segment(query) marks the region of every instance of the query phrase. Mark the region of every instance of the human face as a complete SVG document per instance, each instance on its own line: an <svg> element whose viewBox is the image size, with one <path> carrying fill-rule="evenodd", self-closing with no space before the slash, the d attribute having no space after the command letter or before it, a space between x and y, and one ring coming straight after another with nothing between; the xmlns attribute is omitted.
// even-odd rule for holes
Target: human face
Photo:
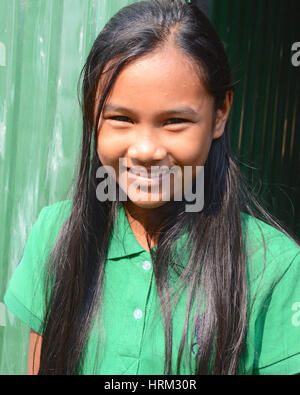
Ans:
<svg viewBox="0 0 300 395"><path fill-rule="evenodd" d="M223 132L229 110L228 105L219 111L214 123L214 99L206 90L193 61L174 46L167 46L144 56L126 65L117 77L103 107L98 126L97 149L99 158L104 167L108 166L114 169L116 176L116 181L125 192L129 200L139 207L148 208L158 207L166 203L161 186L166 176L157 178L140 177L131 174L132 169L142 166L150 171L151 166L163 166L168 169L178 169L171 174L169 186L170 200L175 197L177 185L184 189L197 174L197 167L204 166L213 139L221 136ZM138 195L131 193L130 188L134 182L139 184ZM190 179L184 175L184 169L187 165L192 169L192 175ZM119 167L121 157L126 167Z"/></svg>

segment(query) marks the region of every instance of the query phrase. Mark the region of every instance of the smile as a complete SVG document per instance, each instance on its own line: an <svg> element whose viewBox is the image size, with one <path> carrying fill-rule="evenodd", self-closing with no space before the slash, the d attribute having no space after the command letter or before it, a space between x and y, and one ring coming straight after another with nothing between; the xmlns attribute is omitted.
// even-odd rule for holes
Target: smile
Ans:
<svg viewBox="0 0 300 395"><path fill-rule="evenodd" d="M170 173L170 169L160 170L151 171L149 172L145 171L145 167L142 171L138 168L127 168L128 178L133 181L137 181L140 184L151 185L160 184L164 178L166 176Z"/></svg>
<svg viewBox="0 0 300 395"><path fill-rule="evenodd" d="M145 171L145 168L142 168L138 166L136 167L127 168L127 172L128 171L133 174L135 174L141 177L150 178L155 178L165 174L170 173L170 169L154 169L156 170L151 169L150 171Z"/></svg>
<svg viewBox="0 0 300 395"><path fill-rule="evenodd" d="M145 179L156 179L170 173L170 169L166 169L150 170L150 172L145 171L145 169L141 170L138 166L137 168L126 168L130 175L131 174L140 178Z"/></svg>

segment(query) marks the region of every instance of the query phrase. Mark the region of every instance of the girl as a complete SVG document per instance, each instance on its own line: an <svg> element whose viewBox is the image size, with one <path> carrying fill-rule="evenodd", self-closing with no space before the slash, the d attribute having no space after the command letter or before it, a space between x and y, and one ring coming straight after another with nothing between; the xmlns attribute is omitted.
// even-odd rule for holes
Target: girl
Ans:
<svg viewBox="0 0 300 395"><path fill-rule="evenodd" d="M108 23L95 41L84 68L83 91L83 136L79 171L74 198L43 208L30 234L21 263L17 268L5 297L6 305L32 329L29 350L29 373L56 374L294 374L300 373L300 291L299 278L300 249L296 243L249 194L231 154L227 121L233 101L233 84L227 58L219 38L209 21L196 6L182 0L149 0L135 3L119 11ZM199 172L204 167L204 203L201 210L189 211L185 193L181 199L174 198L188 187L195 193ZM108 169L109 178L116 181L117 193L111 193L109 199L102 198L111 186L105 179L103 169ZM168 201L163 198L166 173L170 176ZM190 180L183 171L188 167L192 170Z"/></svg>

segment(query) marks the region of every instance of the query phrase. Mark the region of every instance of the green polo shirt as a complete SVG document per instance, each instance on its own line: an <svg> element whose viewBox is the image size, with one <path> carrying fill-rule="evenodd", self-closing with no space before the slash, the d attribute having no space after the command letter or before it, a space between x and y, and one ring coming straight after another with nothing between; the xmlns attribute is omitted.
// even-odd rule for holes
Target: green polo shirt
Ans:
<svg viewBox="0 0 300 395"><path fill-rule="evenodd" d="M104 282L104 296L98 316L90 333L83 369L83 374L101 374L132 375L163 374L164 360L164 333L150 254L137 241L130 227L121 203L114 226L106 259ZM293 374L300 373L300 248L282 233L259 220L267 246L266 255L266 262L263 273L264 251L261 234L256 222L251 216L241 213L243 236L247 241L247 266L250 301L256 296L250 319L246 347L241 359L240 374ZM28 237L23 256L12 277L4 299L6 305L16 316L36 332L41 333L41 326L45 310L42 283L44 264L61 226L71 213L72 201L66 200L47 207L43 208ZM185 318L186 295L183 291L173 312L173 366L175 366ZM201 345L197 337L187 345L193 356ZM192 374L187 363L183 363L180 374ZM102 335L99 340L98 327Z"/></svg>

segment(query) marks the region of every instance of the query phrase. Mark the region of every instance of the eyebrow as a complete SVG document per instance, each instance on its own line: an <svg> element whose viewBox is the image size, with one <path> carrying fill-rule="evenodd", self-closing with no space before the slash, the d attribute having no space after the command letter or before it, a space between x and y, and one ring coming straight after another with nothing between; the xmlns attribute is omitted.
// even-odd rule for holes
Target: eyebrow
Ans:
<svg viewBox="0 0 300 395"><path fill-rule="evenodd" d="M162 112L157 115L161 115L184 114L187 115L199 115L199 113L192 108L190 107L182 107L184 108L170 109ZM108 111L124 112L132 114L136 113L132 110L128 108L120 106L108 104L104 106L103 111L103 112Z"/></svg>

